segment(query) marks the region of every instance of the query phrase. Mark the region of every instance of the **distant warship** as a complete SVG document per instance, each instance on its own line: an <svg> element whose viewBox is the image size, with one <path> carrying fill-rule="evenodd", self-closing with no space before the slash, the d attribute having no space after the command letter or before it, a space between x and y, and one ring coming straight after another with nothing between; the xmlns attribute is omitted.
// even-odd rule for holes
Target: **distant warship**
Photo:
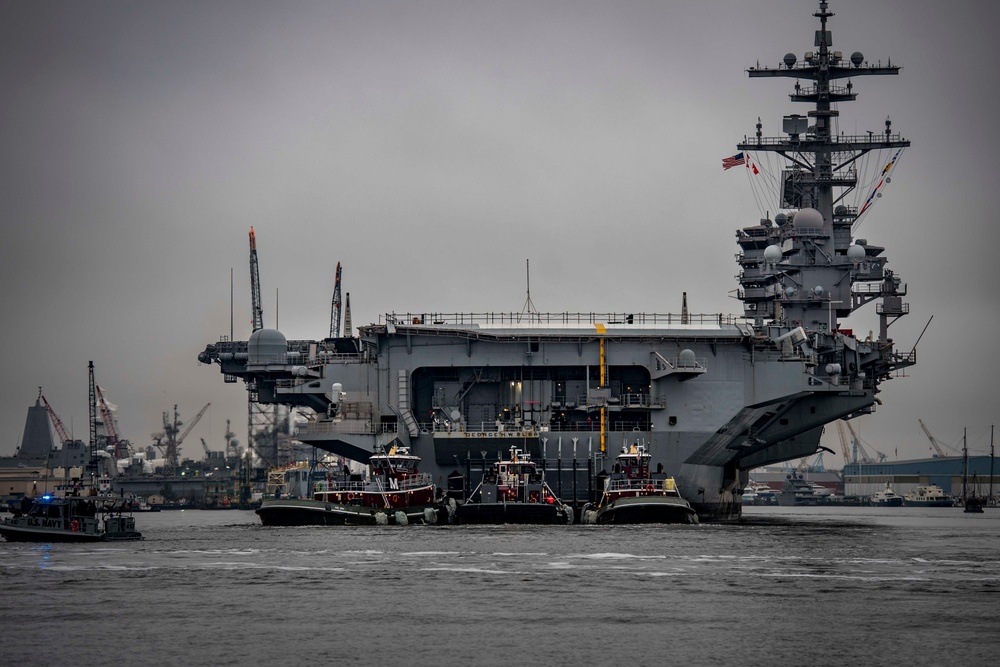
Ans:
<svg viewBox="0 0 1000 667"><path fill-rule="evenodd" d="M741 315L729 316L682 314L616 313L489 313L455 314L431 313L389 314L345 337L288 341L279 331L263 328L259 312L259 288L255 289L255 330L248 341L222 341L208 345L198 360L219 365L228 382L243 379L254 403L296 406L311 419L295 435L301 441L356 461L367 461L377 447L395 441L410 448L439 485L460 498L514 444L545 465L546 478L565 503L585 499L594 473L608 466L624 440L646 442L653 467L676 479L678 487L702 520L738 518L748 469L815 454L825 424L872 412L881 383L915 361L915 352L899 353L888 335L889 324L908 312L905 284L888 268L883 248L852 237L852 230L877 199L906 142L886 121L884 130L852 136L834 131L838 104L854 100L853 78L898 74L899 67L832 50L828 3L820 1L814 47L800 60L789 52L776 67L750 67L749 77L784 77L796 80L790 100L810 104L808 114L784 116L781 137L762 137L761 126L722 165L759 172L777 161L778 205L774 217L737 231ZM839 326L839 320L875 300L880 328L862 340ZM866 182L863 166L875 163L874 178Z"/></svg>

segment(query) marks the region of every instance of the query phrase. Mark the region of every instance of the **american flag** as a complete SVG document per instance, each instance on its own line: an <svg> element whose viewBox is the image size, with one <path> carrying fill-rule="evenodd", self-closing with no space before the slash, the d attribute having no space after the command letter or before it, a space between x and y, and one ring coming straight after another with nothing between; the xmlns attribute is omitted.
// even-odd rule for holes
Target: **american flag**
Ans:
<svg viewBox="0 0 1000 667"><path fill-rule="evenodd" d="M730 157L723 158L722 162L724 170L728 170L730 168L738 166L745 165L746 161L744 153L740 152Z"/></svg>

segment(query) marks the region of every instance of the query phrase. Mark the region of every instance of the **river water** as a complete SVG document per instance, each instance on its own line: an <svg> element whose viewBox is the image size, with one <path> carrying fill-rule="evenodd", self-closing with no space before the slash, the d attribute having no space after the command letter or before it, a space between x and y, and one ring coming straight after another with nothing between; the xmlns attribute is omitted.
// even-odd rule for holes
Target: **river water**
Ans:
<svg viewBox="0 0 1000 667"><path fill-rule="evenodd" d="M974 516L956 508L801 508L751 507L740 524L687 526L262 527L252 511L169 511L136 515L145 541L94 545L8 543L0 539L0 665L376 665L763 665L996 665L1000 642L1000 508Z"/></svg>

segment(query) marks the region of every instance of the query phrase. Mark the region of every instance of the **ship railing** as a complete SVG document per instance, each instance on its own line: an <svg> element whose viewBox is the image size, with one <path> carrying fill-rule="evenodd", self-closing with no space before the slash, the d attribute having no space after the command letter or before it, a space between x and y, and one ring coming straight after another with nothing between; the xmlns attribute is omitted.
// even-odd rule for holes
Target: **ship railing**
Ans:
<svg viewBox="0 0 1000 667"><path fill-rule="evenodd" d="M637 478L617 479L609 478L606 482L606 492L635 490L642 491L666 491L671 492L677 490L672 478L659 479L645 478Z"/></svg>
<svg viewBox="0 0 1000 667"><path fill-rule="evenodd" d="M897 296L902 296L907 294L907 283L901 283L891 286L887 285L887 281L881 280L879 281L872 281L856 282L852 284L852 293L859 295L876 295Z"/></svg>
<svg viewBox="0 0 1000 667"><path fill-rule="evenodd" d="M365 360L361 354L325 353L320 353L313 356L307 356L293 351L281 354L269 355L254 355L252 360L248 359L248 365L256 366L263 365L275 365L304 366L309 367L330 364L361 363Z"/></svg>
<svg viewBox="0 0 1000 667"><path fill-rule="evenodd" d="M916 364L916 351L914 349L907 353L893 352L888 355L888 361L893 364L903 364L912 365Z"/></svg>
<svg viewBox="0 0 1000 667"><path fill-rule="evenodd" d="M382 475L374 476L373 483L378 491L389 492L400 490L406 490L426 486L432 484L432 476L428 473L412 473L401 479L390 478L388 482Z"/></svg>
<svg viewBox="0 0 1000 667"><path fill-rule="evenodd" d="M662 395L652 396L648 394L636 393L627 393L623 394L612 395L607 398L608 406L637 408L646 407L666 407L666 398ZM566 407L599 407L605 402L601 399L583 394L577 396L575 401L568 402ZM681 365L675 363L675 367Z"/></svg>
<svg viewBox="0 0 1000 667"><path fill-rule="evenodd" d="M738 290L738 298L743 299L763 299L776 297L781 295L782 291L780 284L770 285L771 286L746 288Z"/></svg>
<svg viewBox="0 0 1000 667"><path fill-rule="evenodd" d="M314 482L314 492L320 493L325 492L353 492L358 493L366 490L369 484L365 481L333 478L328 480L321 480Z"/></svg>
<svg viewBox="0 0 1000 667"><path fill-rule="evenodd" d="M473 423L453 426L450 431L438 425L436 432L466 433L486 436L515 438L522 437L543 437L550 432L600 432L600 418L578 419L562 421L553 419L550 423L525 426L519 426L511 424L503 424L499 427L493 422ZM610 432L645 432L651 430L647 421L631 420L622 421L616 420L606 425L606 430ZM665 408L666 402L663 396L653 399L645 405L655 407L660 404ZM423 422L419 424L422 432L431 432L435 425ZM386 432L394 432L393 428Z"/></svg>
<svg viewBox="0 0 1000 667"><path fill-rule="evenodd" d="M302 435L316 435L321 434L336 433L352 435L372 435L377 433L376 427L371 420L364 419L356 420L347 419L343 420L323 420L312 422L299 426L295 433Z"/></svg>
<svg viewBox="0 0 1000 667"><path fill-rule="evenodd" d="M586 313L537 313L492 312L488 313L390 313L380 316L380 324L431 326L435 325L466 326L476 325L494 327L564 326L568 328L587 327L598 325L670 326L687 325L720 326L745 321L743 316L717 313L701 314L675 314L594 312Z"/></svg>
<svg viewBox="0 0 1000 667"><path fill-rule="evenodd" d="M906 141L900 133L892 134L887 138L884 132L871 135L866 134L860 135L834 135L829 138L830 144L842 146L841 151L854 150L858 147L883 146L887 143ZM753 150L754 146L780 146L795 142L788 137L755 137L738 145L741 150ZM817 138L809 136L804 136L798 142L806 144L819 142Z"/></svg>
<svg viewBox="0 0 1000 667"><path fill-rule="evenodd" d="M656 396L643 393L625 393L620 396L620 405L623 407L665 407L666 403L665 397L661 395Z"/></svg>
<svg viewBox="0 0 1000 667"><path fill-rule="evenodd" d="M316 378L312 378L306 377L307 378L284 379L275 380L275 388L293 388L311 383L316 381Z"/></svg>
<svg viewBox="0 0 1000 667"><path fill-rule="evenodd" d="M393 479L388 482L383 478L379 477L369 482L356 479L349 479L333 476L327 479L320 479L314 482L313 487L314 492L352 492L373 491L372 486L374 490L386 492L403 491L426 486L433 484L433 477L428 473L415 473L407 475L404 479L397 480Z"/></svg>
<svg viewBox="0 0 1000 667"><path fill-rule="evenodd" d="M847 95L852 94L852 88L844 86L840 86L828 84L826 92L832 95ZM798 96L810 96L815 95L820 91L819 87L814 85L815 86L801 87L794 93Z"/></svg>
<svg viewBox="0 0 1000 667"><path fill-rule="evenodd" d="M793 240L799 238L812 238L821 237L828 234L820 227L801 227L797 226L789 233L789 237L782 241L780 249L784 252L794 249Z"/></svg>
<svg viewBox="0 0 1000 667"><path fill-rule="evenodd" d="M895 305L891 305L887 306L879 302L876 306L876 314L901 315L908 314L910 311L910 307L908 303L902 303Z"/></svg>

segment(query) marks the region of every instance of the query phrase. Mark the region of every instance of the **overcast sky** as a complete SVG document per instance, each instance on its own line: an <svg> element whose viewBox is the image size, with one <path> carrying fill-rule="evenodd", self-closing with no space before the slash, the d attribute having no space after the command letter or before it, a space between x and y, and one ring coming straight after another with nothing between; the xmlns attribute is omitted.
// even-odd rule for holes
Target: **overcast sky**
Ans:
<svg viewBox="0 0 1000 667"><path fill-rule="evenodd" d="M327 336L334 270L340 260L355 326L378 320L382 313L520 311L525 299L525 259L531 259L531 298L540 311L679 312L684 290L692 312L738 313L735 230L762 217L746 170L722 171L721 162L762 118L765 136L779 135L781 115L807 110L787 100L792 79L748 79L745 68L811 50L817 4L808 0L605 2L446 2L79 2L6 0L0 4L0 303L5 329L0 390L0 454L13 454L39 386L76 437L87 439L87 362L118 411L121 434L144 447L175 403L187 422L209 401L213 405L182 446L182 455L201 457L200 437L222 450L226 418L245 443L246 395L242 384L224 384L216 367L198 365L197 352L230 332L230 274L235 271L235 337L250 335L247 231L256 227L266 327L279 326L289 339ZM841 131L882 131L886 115L912 144L857 235L885 248L890 265L908 286L911 313L889 329L900 349L909 350L932 315L909 376L884 383L883 406L859 422L863 440L895 459L930 455L918 417L944 442L958 449L966 426L971 450L989 451L990 425L998 420L1000 242L995 28L1000 5L973 0L832 0L834 49L904 66L901 76L856 78L857 102L841 105ZM843 323L861 332L877 328L873 303ZM831 426L823 442L840 453L836 430Z"/></svg>

